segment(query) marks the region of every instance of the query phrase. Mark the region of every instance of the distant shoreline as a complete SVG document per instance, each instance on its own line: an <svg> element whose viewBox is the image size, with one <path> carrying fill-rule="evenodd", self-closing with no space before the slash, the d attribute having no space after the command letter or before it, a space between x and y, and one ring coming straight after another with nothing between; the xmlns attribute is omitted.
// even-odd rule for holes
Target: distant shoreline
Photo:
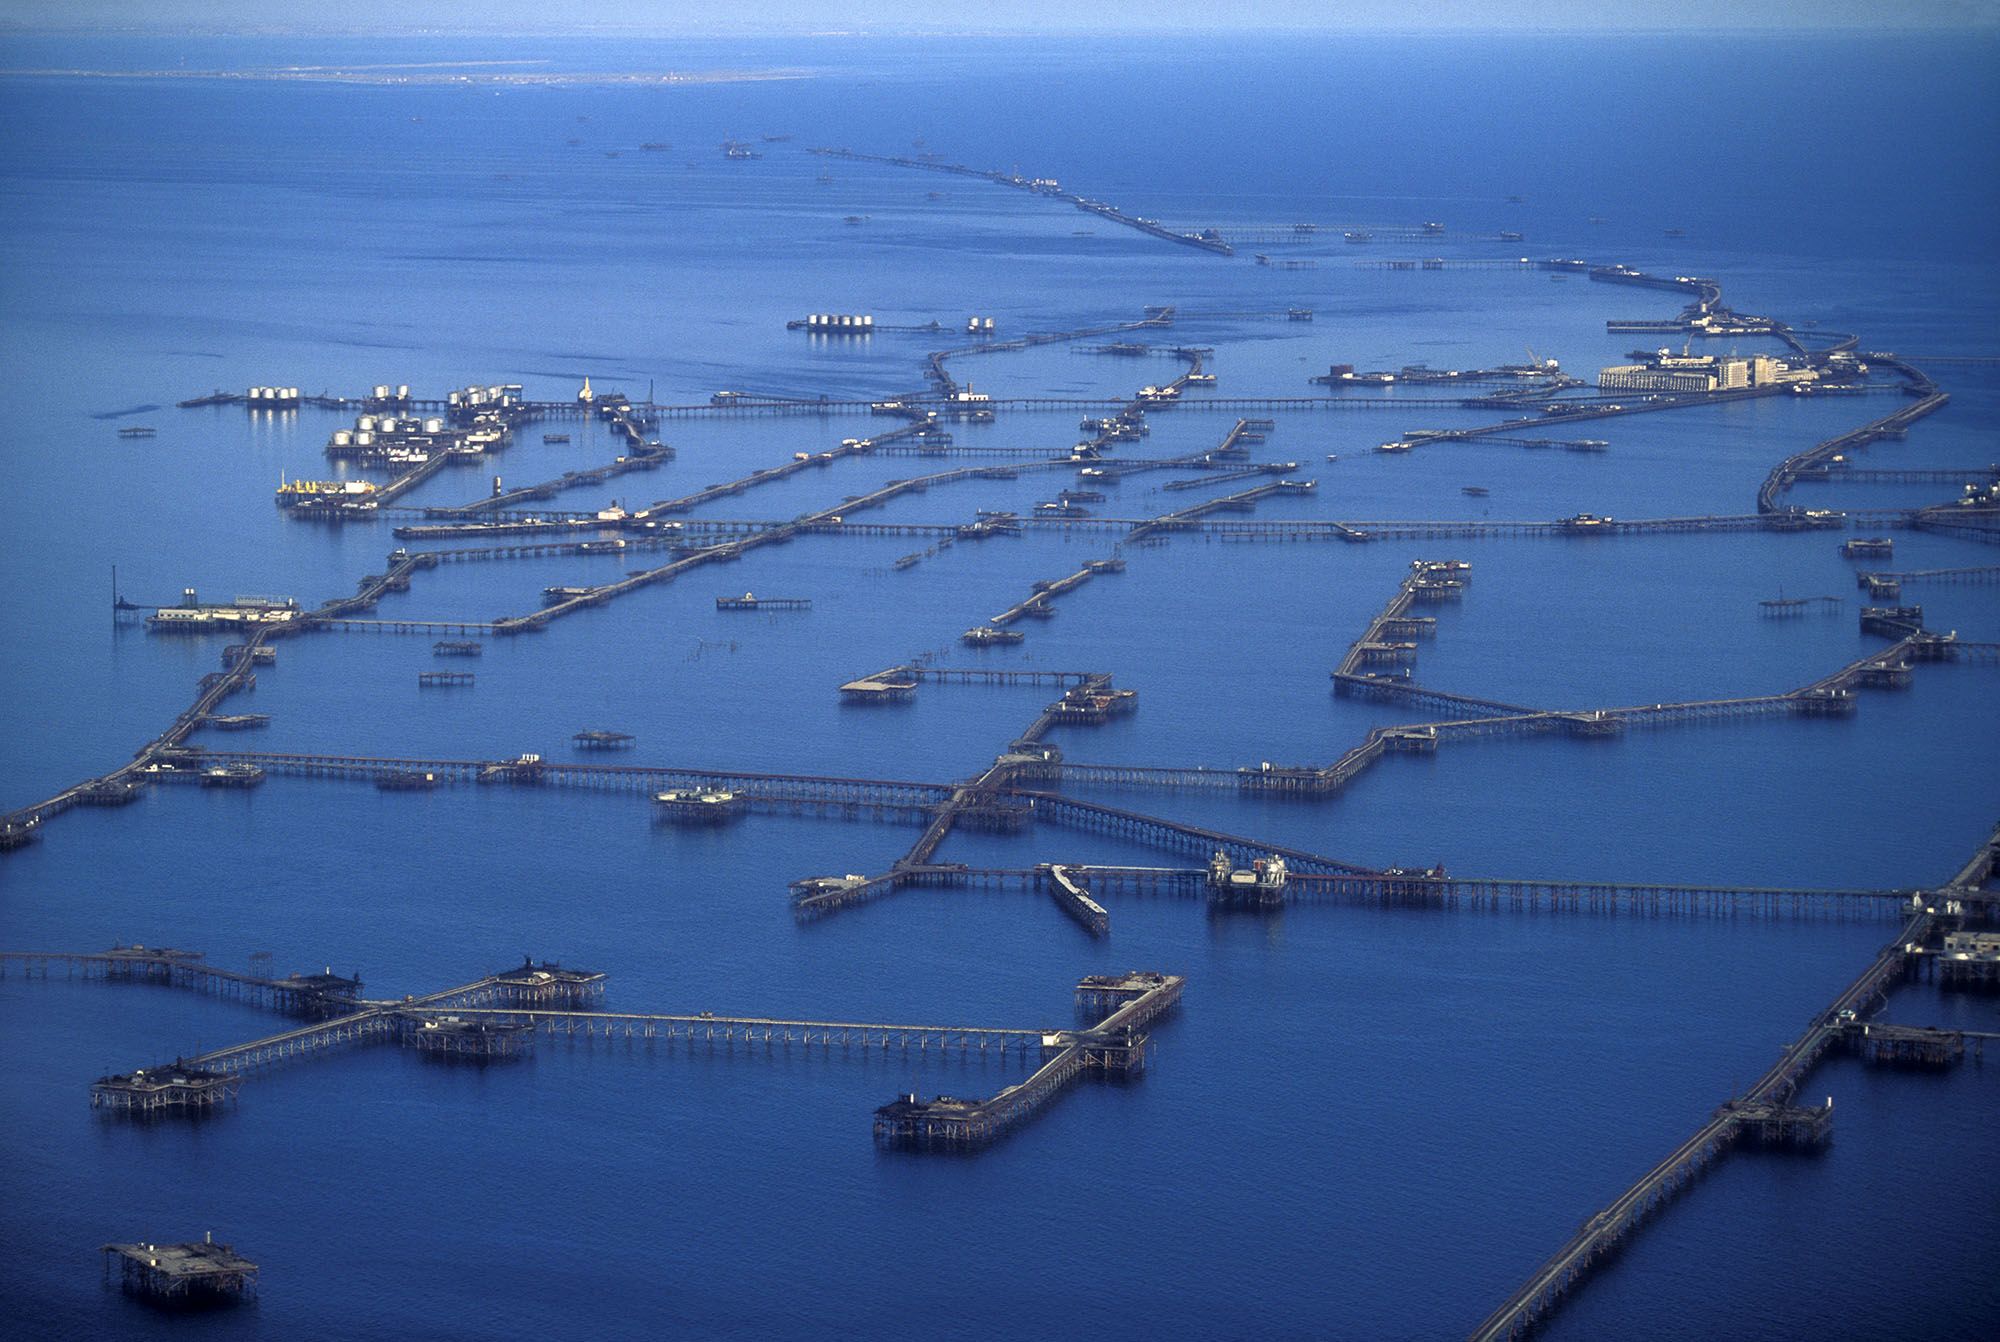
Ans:
<svg viewBox="0 0 2000 1342"><path fill-rule="evenodd" d="M812 78L812 71L794 68L755 70L585 72L538 72L475 70L462 67L414 72L408 67L286 67L216 70L0 69L0 78L56 78L126 80L227 80L251 82L333 83L370 86L517 87L618 86L645 87L792 80Z"/></svg>

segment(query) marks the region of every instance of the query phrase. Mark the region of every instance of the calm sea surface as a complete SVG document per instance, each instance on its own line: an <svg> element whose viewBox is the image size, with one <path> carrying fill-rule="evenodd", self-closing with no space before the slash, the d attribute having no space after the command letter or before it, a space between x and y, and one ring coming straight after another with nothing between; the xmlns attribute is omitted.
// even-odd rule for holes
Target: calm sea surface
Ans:
<svg viewBox="0 0 2000 1342"><path fill-rule="evenodd" d="M1113 936L1093 943L1037 895L912 891L807 927L786 912L788 880L888 867L915 831L873 822L755 817L719 833L657 829L635 795L496 788L388 795L360 785L277 779L251 793L158 788L129 810L72 812L0 865L0 949L193 946L221 965L359 971L375 994L431 991L531 954L607 970L615 1008L1021 1026L1066 1024L1079 975L1142 966L1190 976L1142 1083L1080 1087L1002 1145L970 1161L878 1153L868 1112L900 1091L991 1094L1018 1065L543 1045L530 1063L475 1071L364 1049L257 1078L232 1113L204 1125L99 1123L84 1104L90 1078L272 1031L273 1016L167 990L0 978L0 1333L25 1337L1227 1337L1430 1338L1462 1335L1573 1229L1759 1072L1892 933L1888 919L1647 918L1295 908L1274 919L1212 918L1194 901L1109 897ZM1406 273L1356 267L1361 256L1577 256L1721 278L1729 302L1913 356L1993 356L2000 323L2000 49L1991 41L1346 40L1064 44L69 41L10 38L5 66L149 70L538 58L560 69L790 68L801 78L648 91L13 78L0 82L0 806L18 806L123 761L185 705L223 640L154 638L110 621L111 565L128 596L343 595L394 546L386 526L289 525L269 501L281 476L321 477L335 414L173 409L211 387L523 384L538 398L594 387L685 403L722 389L866 399L914 389L935 334L829 344L783 329L808 311L871 311L885 325L995 316L1003 336L1135 318L1148 303L1225 315L1312 307L1313 323L1191 316L1172 338L1213 347L1219 394L1300 396L1328 365L1469 367L1550 356L1587 375L1647 338L1605 334L1606 318L1668 316L1674 296L1502 268ZM1510 701L1574 708L1768 693L1810 682L1874 647L1832 536L1722 535L1606 540L1240 546L1176 537L1076 592L1018 648L973 655L956 634L1111 546L1107 535L964 543L896 572L920 539L805 538L487 648L470 693L418 695L428 637L289 640L239 710L271 713L269 731L214 744L344 754L566 757L580 728L634 732L641 762L933 780L974 775L1038 712L1047 692L949 685L895 711L842 711L837 683L931 650L956 663L1109 670L1142 696L1134 717L1053 737L1074 760L1167 764L1328 763L1396 711L1331 697L1326 674L1415 557L1469 560L1477 577L1420 655L1425 684ZM1955 871L1999 815L2000 671L1946 663L1843 720L1684 727L1603 743L1505 738L1382 763L1334 802L1282 805L1208 793L1092 792L1092 797L1378 865L1442 862L1460 874L1792 886L1916 887ZM1730 1158L1565 1306L1548 1337L1985 1338L2000 1330L2000 1077L1990 1065L1915 1077L1833 1060L1806 1084L1837 1099L1839 1142L1820 1159ZM1654 516L1747 511L1768 466L1892 401L1747 404L1607 423L1602 455L1464 443L1388 458L1367 449L1402 430L1482 423L1490 412L1414 407L1284 417L1261 452L1320 482L1261 518ZM986 183L808 156L811 144L907 153L916 141L959 162L1020 168L1176 226L1334 224L1306 270L1209 257ZM264 1265L254 1307L174 1322L102 1289L94 1246L210 1231ZM879 419L669 422L670 466L565 497L564 507L670 497L866 433ZM484 619L534 608L543 585L605 581L634 561L607 557L446 566L381 604L383 617ZM1971 468L1995 461L2000 364L1934 363L1952 405L1862 465ZM1174 367L1052 348L959 365L992 394L1123 396ZM446 473L414 498L446 504L610 459L611 438L592 424L553 446L531 429L486 472ZM934 466L892 458L845 462L707 507L711 517L786 518ZM1123 841L1047 827L1025 838L955 835L942 857L981 865L1178 859ZM1053 475L913 495L876 517L935 523L1052 497ZM2000 586L1911 586L1932 627L2000 641ZM1019 414L956 431L959 443L1067 449L1075 416ZM1888 1018L2000 1029L1994 1004L1910 985ZM1183 407L1128 455L1211 447L1235 415ZM1994 564L1990 545L1899 532L1896 569ZM1793 497L1833 508L1928 502L1949 486L1811 486ZM1529 239L1342 247L1338 228L1409 226ZM806 616L718 616L712 598L743 589L813 598ZM1204 496L1124 482L1104 512L1147 517ZM1839 615L1759 620L1760 598L1841 595ZM725 137L757 141L762 159L725 161Z"/></svg>

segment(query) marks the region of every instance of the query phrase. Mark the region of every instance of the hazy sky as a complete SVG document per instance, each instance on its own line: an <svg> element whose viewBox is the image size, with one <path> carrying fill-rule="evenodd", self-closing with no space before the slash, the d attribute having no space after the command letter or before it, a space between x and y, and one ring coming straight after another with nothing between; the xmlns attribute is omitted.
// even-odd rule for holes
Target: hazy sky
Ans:
<svg viewBox="0 0 2000 1342"><path fill-rule="evenodd" d="M205 31L291 29L335 30L425 28L484 32L610 26L665 32L1092 30L1142 31L1158 27L1437 30L1880 28L2000 28L2000 0L1084 0L793 0L513 0L190 0L0 0L0 23L34 27L191 27Z"/></svg>

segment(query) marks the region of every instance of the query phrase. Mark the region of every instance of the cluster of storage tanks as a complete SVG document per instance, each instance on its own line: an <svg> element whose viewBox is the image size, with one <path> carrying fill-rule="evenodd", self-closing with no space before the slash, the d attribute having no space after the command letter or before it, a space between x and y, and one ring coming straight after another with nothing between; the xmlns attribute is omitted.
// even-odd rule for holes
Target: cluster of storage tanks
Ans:
<svg viewBox="0 0 2000 1342"><path fill-rule="evenodd" d="M810 314L806 320L806 328L809 332L853 334L870 334L874 328L874 317L870 314Z"/></svg>
<svg viewBox="0 0 2000 1342"><path fill-rule="evenodd" d="M296 387L251 386L246 390L245 400L252 409L290 409L299 407L301 399L300 389Z"/></svg>
<svg viewBox="0 0 2000 1342"><path fill-rule="evenodd" d="M364 414L358 418L352 430L335 430L327 450L330 456L357 455L385 451L413 436L436 437L447 433L446 421L441 417L424 417Z"/></svg>
<svg viewBox="0 0 2000 1342"><path fill-rule="evenodd" d="M522 399L523 388L519 383L487 386L472 386L449 393L446 403L453 412L470 411L488 407L504 407L516 404Z"/></svg>
<svg viewBox="0 0 2000 1342"><path fill-rule="evenodd" d="M399 385L392 389L388 384L377 384L372 389L371 400L377 402L408 402L410 398L410 389L407 384Z"/></svg>
<svg viewBox="0 0 2000 1342"><path fill-rule="evenodd" d="M358 415L353 428L334 431L325 451L329 457L381 457L390 462L420 462L439 450L474 457L504 443L509 433L510 408L520 405L523 389L518 383L483 387L471 387L449 393L446 416L423 416L377 412ZM406 399L407 388L398 388L396 397L381 396L390 389L378 386L376 401Z"/></svg>

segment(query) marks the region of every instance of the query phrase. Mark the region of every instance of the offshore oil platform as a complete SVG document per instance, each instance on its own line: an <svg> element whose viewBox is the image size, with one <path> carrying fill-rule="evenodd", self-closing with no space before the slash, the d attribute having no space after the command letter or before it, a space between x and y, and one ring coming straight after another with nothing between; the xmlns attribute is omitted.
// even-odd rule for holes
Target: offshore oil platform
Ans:
<svg viewBox="0 0 2000 1342"><path fill-rule="evenodd" d="M354 412L354 427L332 431L327 456L391 480L282 481L278 501L300 520L393 522L398 540L441 542L437 550L397 549L349 595L308 608L286 597L142 606L113 591L117 613L151 612L148 628L236 637L188 707L129 763L0 817L0 850L24 847L70 807L122 805L173 781L247 789L271 777L365 780L390 793L460 785L625 788L668 824L715 825L753 809L877 816L921 831L888 870L794 881L790 911L806 923L902 890L1037 889L1089 938L1111 933L1104 897L1137 890L1203 899L1219 915L1264 915L1323 900L1442 910L1894 915L1901 931L1760 1080L1720 1104L1680 1147L1582 1228L1473 1335L1519 1337L1675 1191L1736 1147L1818 1148L1832 1139L1833 1101L1801 1099L1802 1081L1836 1047L1879 1065L1945 1067L1984 1050L1982 1032L1895 1025L1868 1018L1901 981L1927 975L1951 990L1986 990L2000 977L1991 881L2000 831L1945 884L1921 890L1789 890L1454 877L1440 865L1376 867L1065 794L1071 782L1329 798L1381 761L1479 737L1540 733L1611 742L1630 728L1785 716L1818 721L1856 713L1863 692L1907 687L1926 663L2000 664L2000 648L1929 627L1904 582L1984 580L1985 568L1862 573L1861 632L1884 642L1811 683L1767 694L1654 705L1520 705L1418 683L1418 651L1471 591L1468 563L1420 559L1330 674L1335 695L1409 708L1414 719L1380 725L1331 763L1192 766L1088 763L1046 739L1051 729L1099 726L1136 709L1137 695L1103 673L1014 666L942 667L927 653L839 685L841 702L895 706L942 684L1051 685L1058 696L970 779L928 782L566 761L534 753L492 760L209 750L195 733L266 725L269 716L217 711L275 663L277 642L325 632L423 635L437 657L479 657L484 646L800 537L915 537L933 547L1024 534L1107 537L1111 548L959 636L970 648L1011 647L1068 601L1118 599L1130 581L1090 586L1147 550L1192 538L1357 544L1507 537L1594 546L1633 536L1868 531L1842 544L1849 558L1887 558L1893 531L2000 540L2000 496L1984 478L1940 504L1846 512L1793 505L1791 490L1833 478L1859 480L1851 454L1903 434L1949 399L1919 367L1830 332L1813 343L1781 321L1732 312L1714 280L1561 259L1523 264L1552 274L1681 294L1687 306L1667 322L1613 322L1611 328L1778 340L1796 377L1760 385L1653 363L1591 394L1552 363L1374 374L1334 365L1316 397L1224 397L1204 346L1140 344L1174 325L1174 308L1150 308L1140 320L996 340L989 318L968 323L970 342L926 357L924 390L873 400L718 393L705 404L663 406L584 384L573 399L535 402L516 384L473 385L429 401L387 383L356 397L303 396L297 387L256 387L184 403ZM210 1117L239 1104L246 1077L341 1048L390 1043L441 1062L516 1062L544 1035L723 1048L1010 1059L1027 1074L983 1099L905 1093L874 1112L873 1135L891 1148L973 1150L1011 1132L1077 1079L1142 1075L1155 1022L1178 1002L1184 980L1161 972L1087 977L1076 987L1077 1022L1062 1028L944 1027L602 1010L603 974L532 961L448 989L399 999L363 998L358 976L233 974L184 951L132 947L79 955L0 954L0 970L140 983L234 995L303 1021L260 1039L99 1077L88 1089L98 1112L124 1118ZM1777 462L1744 513L1675 517L1348 519L1243 516L1311 495L1294 462L1250 460L1273 420L1242 417L1219 445L1175 456L1129 457L1154 417L1192 406L1234 413L1357 413L1351 391L1394 384L1397 408L1494 409L1492 423L1402 432L1384 451L1469 442L1599 452L1605 440L1550 437L1555 426L1783 396L1897 393L1897 407ZM873 414L891 427L649 505L547 509L559 494L671 462L673 450L650 436L664 419L806 418ZM494 618L375 618L374 607L446 564L611 555L642 564L612 579L547 586L542 603ZM612 462L450 507L397 507L448 465L481 463L532 422L598 420L623 449ZM1103 337L1105 352L1177 360L1182 370L1122 396L997 397L961 380L965 359ZM980 453L1001 459L914 475L786 518L713 518L700 509L853 458ZM1174 854L1174 865L1115 867L1048 861L1005 871L940 860L938 850L957 826L1017 835L1055 826L1121 837ZM148 1294L246 1289L256 1272L223 1246L107 1245L129 1283ZM873 511L936 489L1018 480L1034 472L1075 481L1045 502L926 522L874 520ZM1219 230L1179 231L1038 179L914 159L893 165L987 177L1179 245L1226 256L1232 247ZM951 441L952 425L1059 410L1091 436L1068 449L999 452ZM1155 472L1207 495L1191 506L1106 517L1117 485ZM820 314L800 324L820 335L885 332L867 315ZM807 608L807 598L716 597L717 612ZM579 753L630 747L627 734L593 728L571 738ZM1779 598L1769 612L1841 607L1836 597ZM423 671L419 686L472 685L470 671Z"/></svg>

